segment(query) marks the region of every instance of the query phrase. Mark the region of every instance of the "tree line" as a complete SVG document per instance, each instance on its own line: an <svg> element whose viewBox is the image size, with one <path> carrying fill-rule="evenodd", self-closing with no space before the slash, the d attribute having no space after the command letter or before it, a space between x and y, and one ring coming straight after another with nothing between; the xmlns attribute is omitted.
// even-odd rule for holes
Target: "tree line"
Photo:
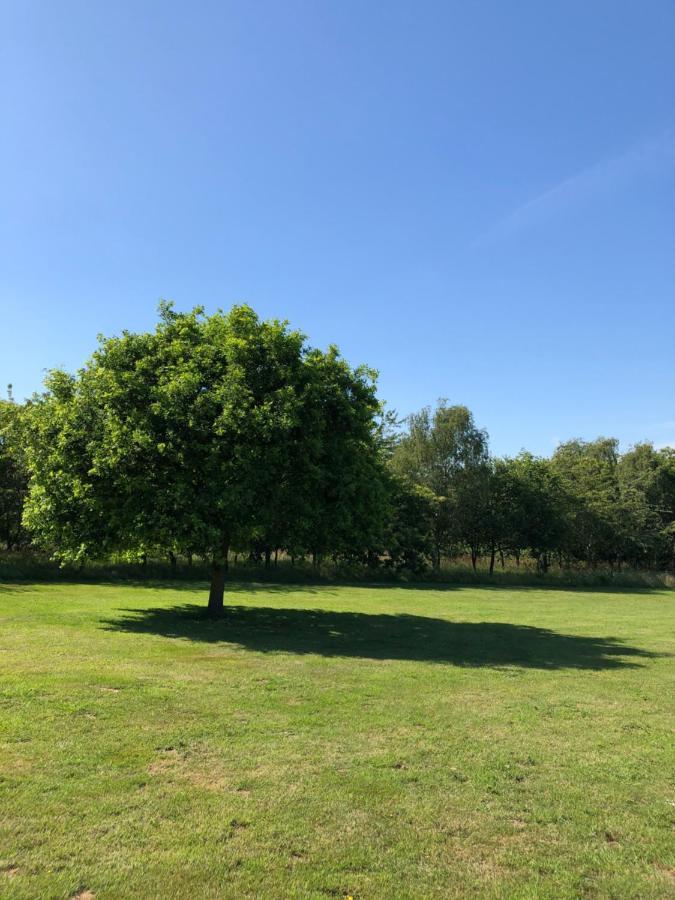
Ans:
<svg viewBox="0 0 675 900"><path fill-rule="evenodd" d="M320 566L325 559L420 574L458 556L469 555L474 569L485 556L489 569L528 557L545 573L553 560L560 565L666 568L675 562L675 450L641 443L621 455L616 439L568 440L547 459L524 452L507 459L490 454L487 433L476 426L469 409L442 401L400 421L377 398L375 373L366 367L351 367L332 345L326 352L309 347L303 335L282 321L262 321L247 305L207 316L201 307L182 314L163 302L155 331L100 339L98 349L76 375L56 369L47 375L44 391L21 405L10 397L0 403L0 539L9 550L27 545L45 549L61 563L120 555L139 560L150 554L209 559L212 571L209 606L215 614L222 609L228 561L234 554L269 561L280 553Z"/></svg>

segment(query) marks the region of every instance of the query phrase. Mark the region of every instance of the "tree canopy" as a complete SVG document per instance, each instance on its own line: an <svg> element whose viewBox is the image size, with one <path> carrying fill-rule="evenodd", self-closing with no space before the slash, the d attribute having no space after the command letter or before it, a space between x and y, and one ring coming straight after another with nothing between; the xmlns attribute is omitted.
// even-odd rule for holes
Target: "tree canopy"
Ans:
<svg viewBox="0 0 675 900"><path fill-rule="evenodd" d="M31 404L29 465L32 481L24 519L39 541L51 547L61 560L76 560L117 551L142 553L157 547L210 557L213 569L209 606L215 613L221 608L229 545L267 536L286 546L311 541L317 554L367 538L378 522L379 466L374 372L349 367L333 346L326 353L306 347L304 336L280 321L261 321L248 306L236 306L229 312L206 316L200 307L184 314L163 303L155 332L100 339L99 348L76 376L53 370L47 378L45 394Z"/></svg>
<svg viewBox="0 0 675 900"><path fill-rule="evenodd" d="M25 455L25 444L22 434L22 407L12 401L10 387L10 397L6 400L0 400L0 537L9 551L24 542L26 537L22 524L22 514L28 483Z"/></svg>
<svg viewBox="0 0 675 900"><path fill-rule="evenodd" d="M293 560L309 557L318 568L325 560L416 573L466 555L475 569L484 556L491 574L498 560L530 558L542 574L552 565L663 567L675 564L675 450L640 443L623 454L614 438L562 442L549 459L523 452L510 459L490 455L487 431L477 426L469 408L442 400L401 421L377 399L375 373L366 367L352 367L332 345L325 352L308 346L304 336L283 321L263 321L246 305L208 316L201 307L181 314L163 302L155 330L99 339L99 347L79 372L50 371L44 393L23 404L0 400L0 541L10 550L31 540L64 563L116 556L141 560L154 555L207 559L211 566L210 609L221 610L230 555L268 562L281 551Z"/></svg>

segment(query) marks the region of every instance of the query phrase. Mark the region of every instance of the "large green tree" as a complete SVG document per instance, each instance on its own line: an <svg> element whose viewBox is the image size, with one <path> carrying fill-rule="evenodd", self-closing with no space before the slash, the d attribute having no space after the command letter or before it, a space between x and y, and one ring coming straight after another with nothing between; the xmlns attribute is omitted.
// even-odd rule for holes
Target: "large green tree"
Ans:
<svg viewBox="0 0 675 900"><path fill-rule="evenodd" d="M104 339L85 367L73 376L57 370L48 375L45 394L31 403L29 461L31 481L25 520L39 542L51 548L57 558L69 560L158 547L208 557L213 562L208 608L215 614L222 610L229 548L261 536L272 536L279 545L314 541L317 552L332 548L348 532L367 533L373 522L373 509L362 501L373 495L379 474L377 424L378 405L372 371L351 368L332 347L325 353L307 348L303 335L279 321L262 321L246 305L207 317L200 307L188 313L176 313L170 304L162 304L156 331Z"/></svg>

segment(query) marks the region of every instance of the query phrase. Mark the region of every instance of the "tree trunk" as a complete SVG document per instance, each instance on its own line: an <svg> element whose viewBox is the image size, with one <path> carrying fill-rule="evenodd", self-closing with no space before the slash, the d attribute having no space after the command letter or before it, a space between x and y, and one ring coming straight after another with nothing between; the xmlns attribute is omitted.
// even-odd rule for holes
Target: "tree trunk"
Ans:
<svg viewBox="0 0 675 900"><path fill-rule="evenodd" d="M276 568L278 565L278 548L275 548L274 555L274 567Z"/></svg>
<svg viewBox="0 0 675 900"><path fill-rule="evenodd" d="M491 550L490 562L489 567L489 572L490 578L493 574L494 570L496 550L494 545L492 545Z"/></svg>
<svg viewBox="0 0 675 900"><path fill-rule="evenodd" d="M500 557L502 571L505 567L505 556L503 550L500 549Z"/></svg>
<svg viewBox="0 0 675 900"><path fill-rule="evenodd" d="M218 616L222 615L224 607L225 566L221 563L214 562L212 566L212 572L208 604L208 611L211 616Z"/></svg>
<svg viewBox="0 0 675 900"><path fill-rule="evenodd" d="M474 547L471 550L471 556L472 568L474 572L476 572L477 566L477 552Z"/></svg>
<svg viewBox="0 0 675 900"><path fill-rule="evenodd" d="M271 559L271 548L266 546L264 554L265 560L265 567L266 569L270 569Z"/></svg>
<svg viewBox="0 0 675 900"><path fill-rule="evenodd" d="M168 553L170 564L172 571L175 572L177 565L177 557L171 549Z"/></svg>
<svg viewBox="0 0 675 900"><path fill-rule="evenodd" d="M222 547L222 554L220 558L214 558L212 565L212 572L208 604L208 614L217 618L223 614L224 604L224 592L226 575L228 568L228 557L229 545L225 540Z"/></svg>

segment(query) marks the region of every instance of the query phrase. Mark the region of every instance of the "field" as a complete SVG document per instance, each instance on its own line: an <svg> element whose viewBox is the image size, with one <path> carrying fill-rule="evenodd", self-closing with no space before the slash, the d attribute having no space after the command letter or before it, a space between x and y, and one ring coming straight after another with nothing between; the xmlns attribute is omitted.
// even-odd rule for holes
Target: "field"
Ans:
<svg viewBox="0 0 675 900"><path fill-rule="evenodd" d="M204 618L205 585L0 584L0 898L116 898L303 897L406 898L435 897L667 897L675 894L673 759L673 634L675 594L667 591L619 592L491 588L347 587L238 584L231 588L227 616L216 622Z"/></svg>

